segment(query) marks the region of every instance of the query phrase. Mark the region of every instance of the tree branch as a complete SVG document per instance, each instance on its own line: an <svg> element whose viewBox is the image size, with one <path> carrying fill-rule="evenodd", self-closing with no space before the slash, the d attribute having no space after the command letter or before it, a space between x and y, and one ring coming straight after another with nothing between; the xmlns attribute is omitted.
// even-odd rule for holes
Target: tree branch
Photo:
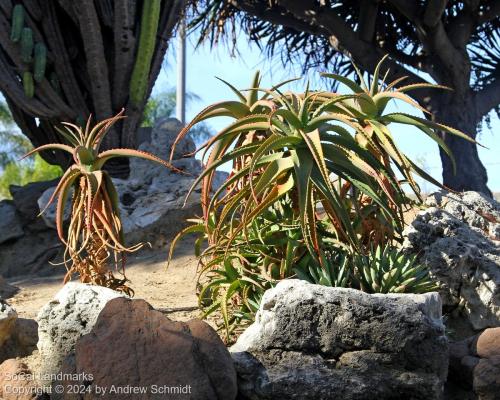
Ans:
<svg viewBox="0 0 500 400"><path fill-rule="evenodd" d="M475 97L477 112L479 117L482 117L486 115L494 108L500 104L500 79L498 76L497 79L492 82L476 93Z"/></svg>
<svg viewBox="0 0 500 400"><path fill-rule="evenodd" d="M427 26L432 27L436 25L440 20L448 2L448 0L429 0L429 1L425 10L422 22Z"/></svg>
<svg viewBox="0 0 500 400"><path fill-rule="evenodd" d="M479 12L479 19L478 21L480 24L491 21L499 17L500 15L500 2L497 0L491 0L486 2L486 4L483 4Z"/></svg>
<svg viewBox="0 0 500 400"><path fill-rule="evenodd" d="M93 0L83 0L74 3L75 5L85 52L85 59L90 79L93 107L95 111L97 120L100 120L111 117L113 113L108 68L106 60L101 28L95 5ZM120 138L116 135L112 134L106 136L105 141L107 148L117 148L120 144Z"/></svg>
<svg viewBox="0 0 500 400"><path fill-rule="evenodd" d="M399 12L412 22L415 22L419 16L420 12L419 8L417 4L414 0L388 0L388 3L392 4Z"/></svg>
<svg viewBox="0 0 500 400"><path fill-rule="evenodd" d="M373 38L375 31L377 14L378 12L378 2L371 0L362 0L360 6L360 11L358 28L357 30L359 34L361 39L364 41L370 42Z"/></svg>
<svg viewBox="0 0 500 400"><path fill-rule="evenodd" d="M479 0L473 0L465 3L464 9L451 21L448 27L448 34L455 47L460 48L465 48L477 25L479 4Z"/></svg>
<svg viewBox="0 0 500 400"><path fill-rule="evenodd" d="M364 69L372 73L376 66L384 54L383 49L378 48L374 48L373 44L365 42L331 8L326 6L317 6L313 1L277 0L277 3L280 4L292 13L296 18L305 22L310 25L322 27L327 32L330 42L335 49L350 57ZM404 76L408 76L408 83L420 83L425 82L422 78L390 59L385 63L390 70L389 75L390 79L395 79ZM416 96L420 100L428 95L425 90L421 90Z"/></svg>

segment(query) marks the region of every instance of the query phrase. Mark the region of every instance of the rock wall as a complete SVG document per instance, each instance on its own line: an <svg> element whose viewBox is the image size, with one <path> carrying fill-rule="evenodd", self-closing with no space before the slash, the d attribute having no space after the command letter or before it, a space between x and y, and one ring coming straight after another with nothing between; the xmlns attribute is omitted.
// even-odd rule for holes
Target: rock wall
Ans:
<svg viewBox="0 0 500 400"><path fill-rule="evenodd" d="M409 252L418 254L421 261L427 265L432 275L439 283L445 312L448 316L447 324L457 335L465 337L481 329L500 326L500 203L477 192L468 192L457 194L439 192L430 196L426 201L427 208L421 211L405 231L405 240L403 247Z"/></svg>

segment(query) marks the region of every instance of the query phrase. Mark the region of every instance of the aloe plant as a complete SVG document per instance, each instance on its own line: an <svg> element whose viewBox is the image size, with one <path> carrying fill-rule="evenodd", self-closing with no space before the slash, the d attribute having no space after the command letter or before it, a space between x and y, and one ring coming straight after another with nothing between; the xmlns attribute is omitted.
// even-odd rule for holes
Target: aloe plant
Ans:
<svg viewBox="0 0 500 400"><path fill-rule="evenodd" d="M345 95L323 91L306 90L303 94L283 93L276 87L266 90L258 88L259 74L254 80L251 89L240 93L231 86L240 100L217 103L203 110L179 135L179 140L198 122L218 116L232 117L235 121L221 131L202 146L205 169L193 185L192 190L202 181L202 203L205 218L217 210L215 235L236 213L240 217L232 235L246 229L250 221L283 196L290 195L300 219L304 240L311 254L320 259L320 249L316 225L318 219L316 209L320 205L335 231L337 241L362 250L374 236L364 237L357 227L371 221L374 216L389 230L402 230L402 213L409 200L403 190L403 184L407 183L419 199L420 191L414 179L413 174L440 185L406 156L397 146L389 127L393 123L405 123L415 126L449 152L435 130L440 130L472 140L458 130L417 117L400 113L383 114L388 103L392 99L409 103L417 109L422 109L405 92L430 85L425 84L396 87L398 83L378 84L379 66L370 87L362 80L361 86L349 79L333 74L324 75L350 86L354 93ZM233 174L210 198L215 169L228 162L233 163ZM355 222L352 217L352 211L366 219ZM395 168L402 174L404 180L398 179ZM361 204L364 209L361 213L355 208ZM370 206L375 212L365 212ZM381 239L392 238L390 233Z"/></svg>
<svg viewBox="0 0 500 400"><path fill-rule="evenodd" d="M294 216L290 200L284 197L265 212L253 220L245 235L241 233L229 242L231 226L225 225L220 236L227 238L221 243L210 245L202 250L202 243L212 235L216 225L213 216L206 221L202 218L189 220L192 224L179 233L172 242L169 255L170 260L177 242L188 234L196 234L195 253L199 260L199 290L198 295L200 307L205 317L215 313L221 317L220 327L224 328L228 342L233 334L252 321L264 291L270 288L283 279L294 276L294 266L298 263L310 264L314 262L302 240L300 224Z"/></svg>
<svg viewBox="0 0 500 400"><path fill-rule="evenodd" d="M268 89L260 88L260 73L256 74L249 89L240 91L223 81L237 95L237 100L216 103L203 110L180 133L172 149L199 122L220 116L232 118L232 122L201 146L204 169L191 188L190 194L201 183L203 216L191 229L202 234L200 240L208 241L208 248L199 254L203 266L200 270L200 277L210 288L213 309L221 311L226 329L238 320L236 316L244 302L241 287L259 288L263 279L267 283L293 276L294 272L326 284L361 288L370 291L377 291L360 269L356 278L352 259L340 261L335 254L339 252L364 256L378 246L391 248L394 241L400 240L404 222L403 212L414 203L407 194L406 185L419 201L421 197L414 175L442 186L412 161L397 145L392 129L396 123L414 126L433 140L452 157L451 153L436 132L443 131L470 141L468 136L456 129L408 114L385 112L390 100L408 103L418 111L425 111L407 95L408 91L442 86L424 84L400 86L401 80L388 83L383 79L379 82L382 59L370 83L359 73L359 82L334 74L323 75L349 87L353 93L343 94L306 89L303 93L284 92L281 87L289 81ZM293 220L295 236L286 238L294 255L273 241L262 241L262 233L269 215L285 202L291 214L287 218L273 221L278 228ZM232 163L232 171L227 180L218 188L212 188L215 171L225 163ZM430 285L409 285L407 290L427 290ZM237 270L238 274L228 274L228 264ZM277 273L273 275L266 269L270 264ZM393 290L383 282L384 290ZM176 240L171 245L172 253Z"/></svg>
<svg viewBox="0 0 500 400"><path fill-rule="evenodd" d="M74 162L63 175L42 213L57 197L56 224L58 236L66 247L64 262L68 270L65 279L65 283L77 272L81 281L100 285L123 291L129 294L133 293L127 285L124 273L125 253L135 251L142 247L142 243L127 247L124 240L123 229L120 218L118 195L111 179L103 168L104 164L114 157L138 157L157 162L177 171L171 164L149 153L130 149L113 149L100 152L100 147L106 134L117 121L123 118L123 111L111 118L103 120L92 127L90 116L85 127L63 122L64 129L56 128L68 144L49 144L38 147L27 153L25 157L46 150L59 150L71 154ZM66 232L63 225L65 206L72 191L71 217ZM121 268L124 277L119 279L114 276L109 264L111 258L115 268Z"/></svg>
<svg viewBox="0 0 500 400"><path fill-rule="evenodd" d="M383 246L372 247L367 254L353 253L336 250L330 251L323 266L311 263L298 263L294 269L297 278L302 279L314 284L336 287L354 288L369 293L422 293L437 290L438 286L431 278L427 269L424 265L417 262L417 256L406 254L401 250L391 245Z"/></svg>
<svg viewBox="0 0 500 400"><path fill-rule="evenodd" d="M369 293L422 293L437 290L438 286L431 278L425 265L417 263L417 255L408 255L398 249L388 246L384 248L380 246L371 249L368 255L355 254L352 257L353 270L358 288Z"/></svg>

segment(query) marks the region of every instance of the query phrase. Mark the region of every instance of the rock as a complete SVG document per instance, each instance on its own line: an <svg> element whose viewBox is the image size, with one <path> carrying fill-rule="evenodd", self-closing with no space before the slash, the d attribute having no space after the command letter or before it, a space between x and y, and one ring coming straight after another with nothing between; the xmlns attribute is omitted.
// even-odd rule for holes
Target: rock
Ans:
<svg viewBox="0 0 500 400"><path fill-rule="evenodd" d="M7 200L2 200L0 203L0 244L13 239L16 239L23 236L24 232L21 221L18 215L15 207L11 201Z"/></svg>
<svg viewBox="0 0 500 400"><path fill-rule="evenodd" d="M13 332L17 318L17 314L15 310L9 305L3 301L0 300L0 349L4 344L11 336Z"/></svg>
<svg viewBox="0 0 500 400"><path fill-rule="evenodd" d="M255 321L240 337L231 350L238 375L239 393L246 399L331 399L334 392L336 398L347 400L410 398L415 399L440 399L447 373L448 359L448 346L441 318L441 302L438 293L391 295L371 295L352 289L325 287L297 280L286 280L278 283L276 287L265 292Z"/></svg>
<svg viewBox="0 0 500 400"><path fill-rule="evenodd" d="M474 391L478 396L478 400L498 400L500 397L500 356L493 356L495 357L481 359L474 370L474 378L473 385Z"/></svg>
<svg viewBox="0 0 500 400"><path fill-rule="evenodd" d="M10 359L3 362L0 366L0 398L3 400L26 400L30 399L47 400L49 399L48 395L44 394L42 388L37 385L34 379L34 375L27 365L19 360L14 359Z"/></svg>
<svg viewBox="0 0 500 400"><path fill-rule="evenodd" d="M449 343L449 364L448 381L465 389L472 389L473 381L473 373L475 366L479 363L480 359L473 348L473 344L477 338L475 336L463 340Z"/></svg>
<svg viewBox="0 0 500 400"><path fill-rule="evenodd" d="M9 337L0 348L0 362L9 359L19 357L25 357L30 355L37 349L38 335L38 325L35 320L22 318L16 318Z"/></svg>
<svg viewBox="0 0 500 400"><path fill-rule="evenodd" d="M55 260L57 256L62 249L62 246L55 231L46 227L41 220L45 230L40 229L32 230L34 224L30 224L29 228L26 229L26 235L17 240L12 243L11 242L0 244L0 275L9 278L14 276L29 275L35 275L42 276L53 275L56 271L61 273L61 267L49 264L49 262Z"/></svg>
<svg viewBox="0 0 500 400"><path fill-rule="evenodd" d="M11 186L10 188L14 198L14 202L0 202L0 209L5 211L5 205L10 210L8 214L15 219L9 221L0 213L0 237L7 235L11 239L6 241L0 240L0 275L7 278L15 276L36 274L40 276L54 273L57 269L48 263L54 260L62 248L54 230L48 228L42 218L38 218L39 211L37 203L38 197L49 187L55 185L57 180L46 182L31 183L23 187ZM8 228L2 226L5 222Z"/></svg>
<svg viewBox="0 0 500 400"><path fill-rule="evenodd" d="M0 277L0 301L1 299L5 300L8 299L12 297L17 293L19 292L19 288L10 284L1 276Z"/></svg>
<svg viewBox="0 0 500 400"><path fill-rule="evenodd" d="M473 393L481 400L491 400L500 398L500 328L490 328L478 334L461 341L450 344L450 364L448 380L451 383L465 389L473 389Z"/></svg>
<svg viewBox="0 0 500 400"><path fill-rule="evenodd" d="M38 338L38 322L32 319L21 318L17 318L16 323L14 330L14 335L18 349L18 354L15 355L18 357L23 357L30 354L37 348Z"/></svg>
<svg viewBox="0 0 500 400"><path fill-rule="evenodd" d="M153 399L171 398L175 399L234 400L237 392L235 370L228 351L214 330L205 322L194 320L184 323L170 320L143 300L134 300L119 298L110 301L104 308L90 333L78 339L74 356L66 359L62 374L80 374L84 372L92 376L90 391L94 393L97 387L107 389L108 397L122 400L142 398ZM132 393L111 396L112 387L118 388L137 387L147 388L149 392L142 397ZM64 399L75 399L79 398L67 394ZM155 393L159 389L164 391Z"/></svg>
<svg viewBox="0 0 500 400"><path fill-rule="evenodd" d="M39 213L38 200L45 190L51 187L56 186L58 179L54 179L56 180L30 183L24 186L11 185L9 189L13 198L13 201L17 210L23 219L30 221L36 219Z"/></svg>
<svg viewBox="0 0 500 400"><path fill-rule="evenodd" d="M477 355L478 355L482 358L487 358L500 357L500 327L498 328L491 328L487 329L480 334L477 339L476 348Z"/></svg>
<svg viewBox="0 0 500 400"><path fill-rule="evenodd" d="M408 252L418 254L420 261L427 265L432 275L439 283L445 311L450 313L449 324L462 337L468 336L472 332L490 327L500 327L500 238L495 234L500 217L500 203L474 191L457 194L439 192L430 196L426 201L427 209L421 212L404 232L405 238L403 247ZM467 331L466 326L472 328Z"/></svg>
<svg viewBox="0 0 500 400"><path fill-rule="evenodd" d="M42 219L49 228L56 229L56 210L57 198L55 198L49 206L49 201L55 190L57 186L53 186L44 191L40 197L37 201L40 212L43 211L41 215ZM68 200L66 203L63 218L64 221L68 221L71 214L71 196L68 196Z"/></svg>
<svg viewBox="0 0 500 400"><path fill-rule="evenodd" d="M55 374L60 368L63 360L69 352L73 350L77 339L89 332L94 325L100 312L109 300L124 295L107 288L80 283L70 282L65 285L56 295L53 300L46 304L40 311L37 318L39 339L38 346L42 360L42 372L48 374Z"/></svg>

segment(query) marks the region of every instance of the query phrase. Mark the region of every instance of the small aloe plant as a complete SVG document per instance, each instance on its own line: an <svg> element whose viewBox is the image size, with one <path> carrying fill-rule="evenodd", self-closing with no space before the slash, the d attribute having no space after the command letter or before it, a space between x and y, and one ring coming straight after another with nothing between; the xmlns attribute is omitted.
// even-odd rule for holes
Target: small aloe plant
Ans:
<svg viewBox="0 0 500 400"><path fill-rule="evenodd" d="M24 157L46 150L62 150L71 154L74 162L63 175L42 213L57 197L56 224L58 236L66 247L63 261L68 271L64 280L65 284L74 274L78 274L82 282L95 284L132 294L134 293L126 284L127 280L124 273L125 253L136 251L142 247L143 243L126 247L120 215L118 195L110 177L102 168L108 160L117 157L137 157L157 162L169 168L180 172L169 163L151 154L141 151L129 149L113 149L100 152L100 147L106 134L117 121L123 118L123 111L111 118L102 121L91 127L91 116L84 128L67 122L62 122L64 129L56 128L68 144L57 143L40 146L27 153ZM63 221L66 203L72 191L71 216L65 233ZM110 258L116 270L120 269L124 277L116 279L110 266Z"/></svg>

